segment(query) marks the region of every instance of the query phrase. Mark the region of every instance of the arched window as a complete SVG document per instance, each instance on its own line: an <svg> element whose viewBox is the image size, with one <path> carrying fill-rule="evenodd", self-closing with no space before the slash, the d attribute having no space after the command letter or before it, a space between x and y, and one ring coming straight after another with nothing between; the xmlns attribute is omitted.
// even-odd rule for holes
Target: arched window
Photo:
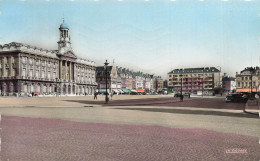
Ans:
<svg viewBox="0 0 260 161"><path fill-rule="evenodd" d="M71 94L71 85L68 85L68 94Z"/></svg>
<svg viewBox="0 0 260 161"><path fill-rule="evenodd" d="M63 85L63 93L65 96L66 92L66 85Z"/></svg>

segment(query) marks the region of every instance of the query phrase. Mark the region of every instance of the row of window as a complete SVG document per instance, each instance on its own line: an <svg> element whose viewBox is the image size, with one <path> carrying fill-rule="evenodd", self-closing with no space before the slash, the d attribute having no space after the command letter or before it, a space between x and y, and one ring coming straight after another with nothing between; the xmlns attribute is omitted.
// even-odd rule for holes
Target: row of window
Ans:
<svg viewBox="0 0 260 161"><path fill-rule="evenodd" d="M247 87L251 86L251 82L238 82L237 86L240 87L244 87L242 88L249 86ZM256 86L256 82L252 82L252 86Z"/></svg>
<svg viewBox="0 0 260 161"><path fill-rule="evenodd" d="M212 76L215 74L204 73L206 74L181 74L175 75L169 74L170 79L172 76L173 78L180 77L199 77L208 76Z"/></svg>
<svg viewBox="0 0 260 161"><path fill-rule="evenodd" d="M57 63L55 60L54 62L52 61L41 60L36 58L37 59L25 57L22 57L22 63L24 64L33 65L35 64L37 66L41 65L42 66L46 66L47 64L47 67L51 67L56 68L57 64Z"/></svg>
<svg viewBox="0 0 260 161"><path fill-rule="evenodd" d="M16 69L6 68L4 72L4 69L0 68L0 77L14 77L16 74Z"/></svg>

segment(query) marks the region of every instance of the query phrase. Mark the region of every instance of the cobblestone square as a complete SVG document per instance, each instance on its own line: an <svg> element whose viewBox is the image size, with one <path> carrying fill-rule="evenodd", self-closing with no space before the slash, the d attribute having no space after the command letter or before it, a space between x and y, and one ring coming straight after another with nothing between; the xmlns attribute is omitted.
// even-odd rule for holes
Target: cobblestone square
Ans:
<svg viewBox="0 0 260 161"><path fill-rule="evenodd" d="M91 96L83 97L48 97L26 98L0 98L1 104L0 111L2 115L1 128L1 160L70 160L259 160L260 156L259 140L260 136L260 120L257 115L243 113L241 104L235 104L225 103L222 98L198 98L184 99L184 102L179 102L179 99L173 98L169 96L114 96L112 101L104 105L104 96L99 96L95 102Z"/></svg>

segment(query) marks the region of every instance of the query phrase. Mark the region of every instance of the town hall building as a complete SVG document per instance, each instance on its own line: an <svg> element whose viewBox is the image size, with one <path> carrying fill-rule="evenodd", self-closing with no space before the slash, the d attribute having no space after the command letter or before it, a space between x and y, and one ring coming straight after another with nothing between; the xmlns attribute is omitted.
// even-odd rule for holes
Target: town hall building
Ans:
<svg viewBox="0 0 260 161"><path fill-rule="evenodd" d="M80 58L73 52L71 45L68 26L64 23L64 19L63 22L60 26L59 30L60 34L60 38L58 42L58 50L48 50L20 43L12 42L8 44L0 45L0 94L3 96L28 96L36 92L39 95L60 96L73 95L91 95L95 92L97 85L95 77L96 67L95 62Z"/></svg>

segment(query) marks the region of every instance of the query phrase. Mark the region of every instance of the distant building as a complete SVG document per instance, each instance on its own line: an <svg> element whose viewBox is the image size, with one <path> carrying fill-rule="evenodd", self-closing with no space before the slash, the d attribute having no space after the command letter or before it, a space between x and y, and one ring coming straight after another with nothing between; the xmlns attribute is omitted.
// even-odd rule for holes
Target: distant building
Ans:
<svg viewBox="0 0 260 161"><path fill-rule="evenodd" d="M155 92L159 92L160 91L164 88L163 85L163 81L164 81L161 76L153 76L153 80L154 88L153 88Z"/></svg>
<svg viewBox="0 0 260 161"><path fill-rule="evenodd" d="M222 91L220 92L224 93L222 92L227 93L231 93L235 92L236 88L236 79L233 77L228 76L225 72L222 78Z"/></svg>
<svg viewBox="0 0 260 161"><path fill-rule="evenodd" d="M163 83L163 88L168 88L168 80L164 80Z"/></svg>
<svg viewBox="0 0 260 161"><path fill-rule="evenodd" d="M211 94L215 93L214 89L220 86L221 82L220 81L220 70L214 67L207 67L205 68L193 68L175 69L168 73L168 87L169 91L173 91L175 93L179 93L181 90L181 85L182 87L182 91L184 92L188 92L192 93L197 94L198 92L207 95L207 94L211 95ZM181 83L181 79L182 81L182 86Z"/></svg>
<svg viewBox="0 0 260 161"><path fill-rule="evenodd" d="M118 72L117 73L117 68L114 66L108 66L107 69L107 84L108 92L110 93L112 91L116 93L119 93L123 91L121 91L122 85L122 80ZM96 80L98 85L97 88L99 91L104 93L106 88L106 72L104 68L104 66L98 66L96 69ZM124 81L124 85L125 87L125 83Z"/></svg>
<svg viewBox="0 0 260 161"><path fill-rule="evenodd" d="M90 95L94 93L97 85L95 79L96 64L92 61L80 58L76 55L72 49L70 41L70 37L68 33L69 29L64 20L59 29L60 35L60 39L58 42L58 50L48 50L32 46L14 42L0 46L0 91L1 95L8 96L16 95L19 96L26 96L32 94L33 91L39 95L84 95L86 94Z"/></svg>
<svg viewBox="0 0 260 161"><path fill-rule="evenodd" d="M108 85L107 83L108 92L111 93L111 92L116 93L130 93L131 91L136 92L151 92L156 90L154 89L157 85L154 85L156 78L152 75L141 72L140 71L136 72L135 71L120 67L114 66L108 66L107 69L108 74L107 75L107 79ZM103 66L98 66L96 72L96 80L98 84L98 88L99 92L105 92L106 86L106 81L105 83L106 78L106 74L105 70Z"/></svg>
<svg viewBox="0 0 260 161"><path fill-rule="evenodd" d="M259 89L260 81L260 71L259 67L248 67L246 68L240 72L240 74L237 73L236 76L236 91L239 92L251 92L251 87L253 92L257 91L258 93Z"/></svg>

